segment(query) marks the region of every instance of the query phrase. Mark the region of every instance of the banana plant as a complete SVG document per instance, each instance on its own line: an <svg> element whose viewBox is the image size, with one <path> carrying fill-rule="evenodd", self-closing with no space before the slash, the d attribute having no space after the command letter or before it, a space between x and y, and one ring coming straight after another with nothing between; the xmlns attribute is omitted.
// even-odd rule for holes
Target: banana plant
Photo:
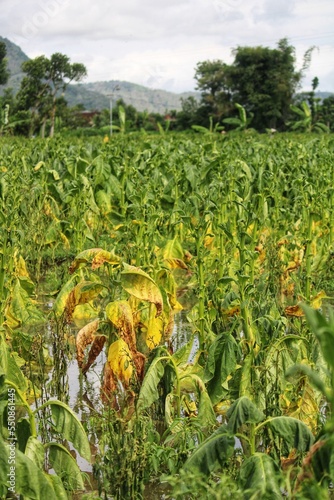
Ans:
<svg viewBox="0 0 334 500"><path fill-rule="evenodd" d="M226 118L223 120L223 124L224 123L235 126L237 128L233 129L237 131L242 131L247 129L251 122L254 116L252 112L248 117L246 111L244 107L238 103L234 103L238 111L239 115L239 117L232 117Z"/></svg>
<svg viewBox="0 0 334 500"><path fill-rule="evenodd" d="M312 111L306 101L303 101L299 107L294 105L289 106L291 109L300 119L290 124L291 131L292 130L308 132L322 132L329 133L329 128L323 123L318 121L314 123L313 120Z"/></svg>

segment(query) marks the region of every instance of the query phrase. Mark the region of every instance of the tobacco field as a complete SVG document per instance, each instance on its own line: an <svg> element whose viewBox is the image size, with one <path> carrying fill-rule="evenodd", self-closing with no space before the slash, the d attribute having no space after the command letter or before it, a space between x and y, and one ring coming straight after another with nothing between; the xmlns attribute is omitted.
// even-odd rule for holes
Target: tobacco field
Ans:
<svg viewBox="0 0 334 500"><path fill-rule="evenodd" d="M0 498L47 499L281 499L332 499L334 475L334 310L334 140L330 134L194 134L164 132L159 135L115 134L109 139L38 139L0 138L0 300Z"/></svg>

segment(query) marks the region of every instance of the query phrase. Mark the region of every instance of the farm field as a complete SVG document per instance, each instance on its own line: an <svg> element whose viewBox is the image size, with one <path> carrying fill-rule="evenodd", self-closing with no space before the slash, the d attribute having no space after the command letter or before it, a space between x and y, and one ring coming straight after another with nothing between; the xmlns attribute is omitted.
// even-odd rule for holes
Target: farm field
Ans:
<svg viewBox="0 0 334 500"><path fill-rule="evenodd" d="M53 138L49 140L0 138L0 195L1 213L0 294L1 299L0 374L0 498L16 493L27 499L76 499L188 498L218 499L285 498L300 499L331 498L334 478L334 421L331 410L334 398L334 140L330 134L179 134L165 132L160 135L136 134L114 134L110 140Z"/></svg>

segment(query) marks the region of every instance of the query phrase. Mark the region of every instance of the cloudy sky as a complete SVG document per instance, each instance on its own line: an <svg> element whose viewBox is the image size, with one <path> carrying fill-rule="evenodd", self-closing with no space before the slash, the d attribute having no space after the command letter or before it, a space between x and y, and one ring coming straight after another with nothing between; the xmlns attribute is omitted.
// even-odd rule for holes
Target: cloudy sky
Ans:
<svg viewBox="0 0 334 500"><path fill-rule="evenodd" d="M334 92L334 0L96 0L1 0L0 35L8 38L19 46L30 57L57 52L67 54L73 62L83 62L89 71L87 81L124 80L155 88L160 88L177 92L195 90L194 72L197 62L211 59L220 59L228 63L232 62L231 50L238 46L275 46L280 38L287 37L296 50L297 64L301 68L304 53L311 46L318 47L313 51L312 62L303 82L303 89L308 90L313 77L318 76L320 83L319 90Z"/></svg>

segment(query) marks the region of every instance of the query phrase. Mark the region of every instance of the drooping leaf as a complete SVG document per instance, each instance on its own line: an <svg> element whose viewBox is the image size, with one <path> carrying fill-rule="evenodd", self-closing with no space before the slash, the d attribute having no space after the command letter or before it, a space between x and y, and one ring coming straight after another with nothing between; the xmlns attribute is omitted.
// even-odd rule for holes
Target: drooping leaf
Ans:
<svg viewBox="0 0 334 500"><path fill-rule="evenodd" d="M99 320L97 319L82 327L79 331L76 337L77 360L79 368L82 368L84 359L85 350L86 346L90 344L94 341L95 335L99 325Z"/></svg>
<svg viewBox="0 0 334 500"><path fill-rule="evenodd" d="M146 273L139 268L125 264L124 265L124 271L122 271L121 276L122 287L129 293L139 299L155 304L157 311L157 315L161 314L163 306L163 299L159 288L152 278Z"/></svg>
<svg viewBox="0 0 334 500"><path fill-rule="evenodd" d="M236 370L237 366L237 356L239 352L239 348L235 340L232 335L223 333L217 337L210 347L204 373L204 380L207 385L209 395L213 404L217 403L228 393L228 381Z"/></svg>
<svg viewBox="0 0 334 500"><path fill-rule="evenodd" d="M10 490L11 491L22 495L27 499L38 499L58 500L58 499L52 486L41 469L27 456L19 450L15 448L15 457L13 463L9 451L9 446L0 435L0 486L12 487L8 480L11 471L10 467L14 467L15 473L15 479L13 487L14 491Z"/></svg>
<svg viewBox="0 0 334 500"><path fill-rule="evenodd" d="M136 348L136 341L133 320L133 315L131 307L128 301L122 300L112 302L108 303L105 310L107 317L115 326L118 330L119 334L128 345L133 352Z"/></svg>
<svg viewBox="0 0 334 500"><path fill-rule="evenodd" d="M49 400L36 410L39 410L43 407L50 407L51 409L53 426L56 432L72 443L75 448L83 458L90 462L91 460L91 452L89 442L86 434L81 422L70 407L60 401L54 400Z"/></svg>
<svg viewBox="0 0 334 500"><path fill-rule="evenodd" d="M264 418L263 412L259 410L255 404L248 398L248 397L244 396L237 399L231 406L228 410L226 414L228 421L227 428L236 434L241 425L248 423L256 423L261 422Z"/></svg>
<svg viewBox="0 0 334 500"><path fill-rule="evenodd" d="M137 410L141 411L149 407L159 398L158 385L164 374L164 364L167 358L158 356L153 360L148 369L145 375L139 394L137 402Z"/></svg>
<svg viewBox="0 0 334 500"><path fill-rule="evenodd" d="M31 435L28 439L25 450L25 455L31 460L42 470L43 470L44 464L44 457L45 453L43 444L36 438L32 436Z"/></svg>
<svg viewBox="0 0 334 500"><path fill-rule="evenodd" d="M58 294L53 306L53 311L54 311L57 318L60 318L64 312L68 299L69 296L75 285L75 276L72 276L65 284L62 288Z"/></svg>
<svg viewBox="0 0 334 500"><path fill-rule="evenodd" d="M282 494L280 488L280 480L278 467L271 457L263 453L255 453L244 461L240 470L240 480L244 493L245 499L263 498L282 500Z"/></svg>
<svg viewBox="0 0 334 500"><path fill-rule="evenodd" d="M187 363L192 350L193 345L194 341L194 337L192 336L190 340L174 353L172 357L176 365L180 365L184 363Z"/></svg>
<svg viewBox="0 0 334 500"><path fill-rule="evenodd" d="M303 305L303 309L305 313L307 320L313 332L317 338L321 346L322 353L326 361L333 371L334 369L334 315L332 311L329 311L329 319L327 320L325 316L319 311L311 308L309 306Z"/></svg>
<svg viewBox="0 0 334 500"><path fill-rule="evenodd" d="M96 359L102 351L106 341L106 337L103 335L96 335L94 339L88 355L88 358L86 363L82 368L82 373L85 374Z"/></svg>
<svg viewBox="0 0 334 500"><path fill-rule="evenodd" d="M121 338L111 344L109 348L108 355L108 362L112 372L116 378L116 379L121 381L126 387L128 386L133 373L133 357L131 352L126 342Z"/></svg>
<svg viewBox="0 0 334 500"><path fill-rule="evenodd" d="M188 267L184 261L184 257L185 253L179 240L176 237L171 240L168 240L166 244L162 249L162 254L163 258L168 265L172 269L178 268L183 269L188 269Z"/></svg>
<svg viewBox="0 0 334 500"><path fill-rule="evenodd" d="M290 448L294 448L303 451L307 451L310 447L314 441L314 437L308 426L296 418L284 416L270 418L266 421L266 425L271 429L273 433L279 435L285 442Z"/></svg>
<svg viewBox="0 0 334 500"><path fill-rule="evenodd" d="M54 491L58 500L68 500L68 495L59 476L52 474L53 475L49 474L45 476L51 484Z"/></svg>
<svg viewBox="0 0 334 500"><path fill-rule="evenodd" d="M85 490L82 474L75 460L72 456L70 452L62 445L58 443L54 442L55 443L48 443L49 455L49 460L52 466L52 467L60 478L66 491Z"/></svg>
<svg viewBox="0 0 334 500"><path fill-rule="evenodd" d="M330 391L318 373L311 369L311 367L305 364L298 364L290 368L286 373L286 377L289 379L295 376L295 375L299 375L303 374L307 376L315 388L319 391L326 397L330 400L331 396Z"/></svg>
<svg viewBox="0 0 334 500"><path fill-rule="evenodd" d="M233 455L235 442L234 436L231 435L225 425L223 425L201 444L198 447L192 455L186 460L184 467L185 470L197 469L205 475L209 475L211 471L215 470L217 467L225 465Z"/></svg>
<svg viewBox="0 0 334 500"><path fill-rule="evenodd" d="M90 248L92 249L85 250L77 255L73 262L72 262L69 270L71 274L75 272L82 263L91 264L92 269L96 269L103 265L104 262L108 263L112 265L119 265L123 260L112 252L108 251L101 248Z"/></svg>
<svg viewBox="0 0 334 500"><path fill-rule="evenodd" d="M68 296L66 302L65 310L66 318L68 322L71 320L73 312L76 306L80 304L85 304L91 301L97 297L101 292L104 288L103 285L97 282L89 281L82 281L75 286L71 291Z"/></svg>
<svg viewBox="0 0 334 500"><path fill-rule="evenodd" d="M216 425L217 421L215 413L209 395L207 391L204 383L201 378L194 374L191 374L184 377L180 378L180 384L181 390L185 390L189 392L196 392L198 396L199 400L198 409L198 413L197 417L199 422L201 423L203 427L208 426L212 426Z"/></svg>
<svg viewBox="0 0 334 500"><path fill-rule="evenodd" d="M88 324L79 331L76 338L77 358L78 365L82 372L86 373L90 367L102 350L104 346L106 340L105 336L98 336L94 334L98 331L99 324L99 320L97 319ZM88 359L85 365L83 365L85 352L85 348L92 343L92 345L89 352Z"/></svg>
<svg viewBox="0 0 334 500"><path fill-rule="evenodd" d="M35 302L31 298L26 290L21 285L20 279L18 278L14 286L10 303L5 312L6 322L10 328L16 328L22 325L29 325L40 324L45 321L44 315L42 313L37 307Z"/></svg>
<svg viewBox="0 0 334 500"><path fill-rule="evenodd" d="M3 355L0 361L0 377L3 372L7 381L11 382L17 386L23 394L27 391L28 387L28 380L24 375L17 362L19 357L14 352L10 352L4 340L1 335L1 340L2 348L1 350Z"/></svg>
<svg viewBox="0 0 334 500"><path fill-rule="evenodd" d="M111 198L110 194L103 190L99 190L95 195L95 199L98 206L100 210L102 215L104 216L111 212L112 208L111 202Z"/></svg>

